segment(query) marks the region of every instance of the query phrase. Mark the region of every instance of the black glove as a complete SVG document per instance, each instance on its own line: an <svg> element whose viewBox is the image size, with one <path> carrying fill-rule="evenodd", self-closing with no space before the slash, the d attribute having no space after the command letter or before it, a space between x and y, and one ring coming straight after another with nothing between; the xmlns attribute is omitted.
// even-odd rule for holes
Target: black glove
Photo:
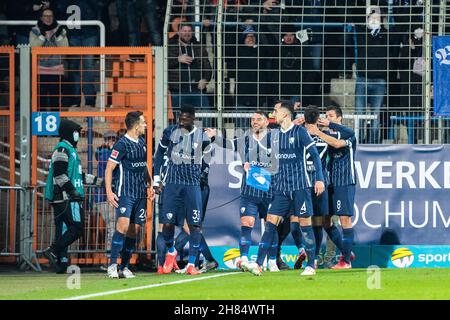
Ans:
<svg viewBox="0 0 450 320"><path fill-rule="evenodd" d="M74 189L68 193L69 197L69 202L83 202L84 200L82 196Z"/></svg>

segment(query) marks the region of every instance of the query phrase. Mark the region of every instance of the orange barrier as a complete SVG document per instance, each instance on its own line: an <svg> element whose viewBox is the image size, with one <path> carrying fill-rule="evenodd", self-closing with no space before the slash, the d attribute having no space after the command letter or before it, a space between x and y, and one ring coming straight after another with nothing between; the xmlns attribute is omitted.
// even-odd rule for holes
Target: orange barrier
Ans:
<svg viewBox="0 0 450 320"><path fill-rule="evenodd" d="M15 64L14 47L6 47L0 47L0 151L0 185L15 186L15 107ZM9 197L9 203L8 207L0 208L0 225L5 223L5 227L0 230L5 230L9 229L8 235L7 248L1 248L9 252L14 252L15 244L15 226L16 222L15 215L15 192L10 192ZM15 261L16 257L1 257L0 261L5 262L10 262Z"/></svg>
<svg viewBox="0 0 450 320"><path fill-rule="evenodd" d="M125 115L131 111L142 111L149 124L147 130L147 161L150 168L152 167L153 142L153 125L154 83L152 51L150 47L107 47L103 48L91 47L33 47L31 64L32 68L32 112L59 112L61 118L68 118L79 123L84 129L77 147L82 162L83 170L87 172L89 167L95 175L99 167L104 164L94 159L95 151L105 143L105 133L112 131L117 132L125 127ZM106 224L98 205L101 201L97 199L104 197L104 191L97 188L87 188L85 203L85 236L70 247L72 263L87 264L106 263L107 238L106 233ZM39 253L49 245L53 239L54 230L51 206L42 197L43 189L35 195L34 250ZM58 140L55 136L40 137L32 136L32 170L31 181L34 186L45 182L51 153ZM150 258L152 227L152 206L150 200L147 204L148 218L139 252ZM63 65L64 73L43 78L41 64L52 59ZM105 69L101 71L101 58L105 61ZM53 92L42 90L44 86L54 90ZM76 86L81 91L73 91ZM105 81L101 81L103 72ZM96 103L85 103L90 100ZM85 64L84 60L91 60ZM48 262L44 258L41 262ZM93 86L95 91L91 92Z"/></svg>

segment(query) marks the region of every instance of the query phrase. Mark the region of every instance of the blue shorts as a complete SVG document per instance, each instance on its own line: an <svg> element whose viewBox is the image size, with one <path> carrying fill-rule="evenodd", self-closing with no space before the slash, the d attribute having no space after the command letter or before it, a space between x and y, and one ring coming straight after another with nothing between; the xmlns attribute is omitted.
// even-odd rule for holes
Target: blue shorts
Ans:
<svg viewBox="0 0 450 320"><path fill-rule="evenodd" d="M343 186L333 187L333 191L331 197L333 206L333 210L332 214L340 216L353 216L354 214L355 189L355 185L349 185Z"/></svg>
<svg viewBox="0 0 450 320"><path fill-rule="evenodd" d="M312 216L313 212L313 208L311 198L311 192L310 187L306 189L298 190L290 192L281 192L275 191L273 200L270 205L268 209L268 213L274 215L285 217L289 216L293 206L294 211L293 215L297 217L303 218L307 218Z"/></svg>
<svg viewBox="0 0 450 320"><path fill-rule="evenodd" d="M208 202L210 191L210 190L209 186L205 186L201 191L202 195L202 208L203 210L202 221L203 223L205 217L206 209ZM163 214L163 199L164 187L159 197L158 210L158 223L164 223L160 221L164 221ZM182 227L184 224L184 222L177 222L176 226Z"/></svg>
<svg viewBox="0 0 450 320"><path fill-rule="evenodd" d="M272 200L271 198L260 198L242 195L240 198L240 217L249 216L257 218L258 214L260 219L266 219L268 208Z"/></svg>
<svg viewBox="0 0 450 320"><path fill-rule="evenodd" d="M147 198L141 198L119 197L119 207L115 209L116 211L116 219L123 217L130 219L130 223L134 224L143 225L146 223L147 217Z"/></svg>
<svg viewBox="0 0 450 320"><path fill-rule="evenodd" d="M162 213L160 216L160 223L166 224L183 225L185 218L189 226L190 225L201 226L203 213L202 210L202 194L200 186L183 185L175 184L167 184L164 188L162 199Z"/></svg>
<svg viewBox="0 0 450 320"><path fill-rule="evenodd" d="M313 216L324 216L329 214L329 200L328 191L326 187L324 191L319 197L315 193L314 188L311 188L311 195L313 207Z"/></svg>

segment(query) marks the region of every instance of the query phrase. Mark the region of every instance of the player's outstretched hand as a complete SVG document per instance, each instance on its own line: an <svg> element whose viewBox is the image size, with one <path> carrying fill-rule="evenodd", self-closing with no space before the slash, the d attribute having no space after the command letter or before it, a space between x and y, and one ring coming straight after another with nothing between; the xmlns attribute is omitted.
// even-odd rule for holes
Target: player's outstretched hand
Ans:
<svg viewBox="0 0 450 320"><path fill-rule="evenodd" d="M323 182L321 181L316 181L315 186L315 192L317 196L318 196L324 192L325 188L325 186Z"/></svg>
<svg viewBox="0 0 450 320"><path fill-rule="evenodd" d="M319 118L318 123L320 125L328 128L330 124L330 121L328 119L324 118Z"/></svg>
<svg viewBox="0 0 450 320"><path fill-rule="evenodd" d="M205 128L204 130L208 137L208 138L212 139L211 138L216 136L217 134L217 130L212 128Z"/></svg>
<svg viewBox="0 0 450 320"><path fill-rule="evenodd" d="M108 201L113 207L118 208L118 202L117 202L119 199L115 193L111 192L107 192L107 199Z"/></svg>
<svg viewBox="0 0 450 320"><path fill-rule="evenodd" d="M296 125L303 125L305 122L304 116L299 116L299 117L293 120L293 123Z"/></svg>

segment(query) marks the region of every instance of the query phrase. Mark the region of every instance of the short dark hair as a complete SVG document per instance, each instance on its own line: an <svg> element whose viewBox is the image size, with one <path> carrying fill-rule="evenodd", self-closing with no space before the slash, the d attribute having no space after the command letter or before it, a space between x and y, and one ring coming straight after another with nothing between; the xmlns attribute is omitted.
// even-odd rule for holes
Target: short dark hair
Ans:
<svg viewBox="0 0 450 320"><path fill-rule="evenodd" d="M193 105L189 104L183 104L180 109L180 112L183 113L187 113L192 115L195 116L195 107Z"/></svg>
<svg viewBox="0 0 450 320"><path fill-rule="evenodd" d="M136 123L139 122L141 114L142 116L143 114L143 112L139 111L131 111L133 112L128 112L125 119L125 125L126 123L127 130L131 130Z"/></svg>
<svg viewBox="0 0 450 320"><path fill-rule="evenodd" d="M316 124L320 116L320 113L318 107L313 105L308 105L305 109L304 114L304 118L306 123L309 124Z"/></svg>
<svg viewBox="0 0 450 320"><path fill-rule="evenodd" d="M267 112L266 112L262 110L257 110L253 112L260 115L261 115L267 118L268 118L268 116Z"/></svg>
<svg viewBox="0 0 450 320"><path fill-rule="evenodd" d="M331 105L327 107L326 111L335 111L337 117L342 117L343 115L343 113L341 107L337 105Z"/></svg>
<svg viewBox="0 0 450 320"><path fill-rule="evenodd" d="M294 105L289 101L281 101L281 105L280 107L288 110L291 116L291 120L292 119L295 113Z"/></svg>

